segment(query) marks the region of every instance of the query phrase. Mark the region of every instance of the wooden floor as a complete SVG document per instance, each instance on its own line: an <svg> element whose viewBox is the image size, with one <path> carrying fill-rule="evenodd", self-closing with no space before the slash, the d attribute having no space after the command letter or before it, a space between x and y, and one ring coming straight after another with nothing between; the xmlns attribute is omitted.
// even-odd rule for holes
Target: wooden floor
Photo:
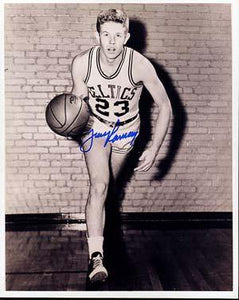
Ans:
<svg viewBox="0 0 239 300"><path fill-rule="evenodd" d="M232 232L231 228L165 229L124 229L121 234L109 235L105 242L106 265L109 272L109 279L105 284L99 287L88 286L87 279L88 255L85 231L81 231L56 227L50 230L16 231L6 231L6 290L17 291L83 291L88 290L121 291L138 291L142 290L155 291L232 291Z"/></svg>

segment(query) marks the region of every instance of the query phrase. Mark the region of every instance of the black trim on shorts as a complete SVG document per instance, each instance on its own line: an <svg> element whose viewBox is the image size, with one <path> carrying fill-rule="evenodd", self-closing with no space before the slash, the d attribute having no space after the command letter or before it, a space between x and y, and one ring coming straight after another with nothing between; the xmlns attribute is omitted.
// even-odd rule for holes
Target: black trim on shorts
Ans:
<svg viewBox="0 0 239 300"><path fill-rule="evenodd" d="M109 126L112 127L114 127L116 123L117 122L109 121L104 119L92 112L91 113L92 115L97 118L100 122L104 123ZM138 112L136 115L131 118L128 119L124 121L119 122L118 125L120 126L124 126L124 125L129 123L136 119L138 115Z"/></svg>

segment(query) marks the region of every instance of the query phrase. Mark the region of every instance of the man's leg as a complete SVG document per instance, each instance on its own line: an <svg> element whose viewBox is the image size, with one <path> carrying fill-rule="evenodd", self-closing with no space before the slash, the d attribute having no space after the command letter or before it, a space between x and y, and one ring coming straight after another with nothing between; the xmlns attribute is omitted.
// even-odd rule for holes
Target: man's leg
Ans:
<svg viewBox="0 0 239 300"><path fill-rule="evenodd" d="M93 147L90 151L85 153L85 157L90 179L90 189L88 198L86 206L86 217L88 241L89 250L89 254L91 261L91 268L89 276L92 281L104 280L107 276L107 272L102 264L103 252L103 234L105 219L105 201L107 196L109 181L109 159L111 150L110 146L104 147L102 140L95 138Z"/></svg>
<svg viewBox="0 0 239 300"><path fill-rule="evenodd" d="M124 255L123 239L123 234L121 226L121 222L120 207L122 198L121 195L121 190L122 186L118 181L118 175L121 169L124 165L128 154L121 154L112 152L111 161L112 177L112 184L111 184L107 201L106 212L107 212L106 216L105 237L105 250L107 261L106 259L107 268L111 274L113 278L118 281L122 278L127 278L126 274L124 274L125 270L121 274L122 269L125 264L124 260L121 259Z"/></svg>
<svg viewBox="0 0 239 300"><path fill-rule="evenodd" d="M119 228L120 224L120 212L121 185L118 176L124 165L126 161L128 154L124 153L120 153L120 154L112 151L111 156L110 165L111 163L111 179L110 183L111 183L108 195L107 204L107 227L105 233L107 233L107 237L111 237L111 234L114 239L114 236L117 231L116 229Z"/></svg>
<svg viewBox="0 0 239 300"><path fill-rule="evenodd" d="M129 153L119 153L112 151L111 158L111 166L112 174L114 181L116 181L119 174L122 169L123 168L126 161L127 157Z"/></svg>

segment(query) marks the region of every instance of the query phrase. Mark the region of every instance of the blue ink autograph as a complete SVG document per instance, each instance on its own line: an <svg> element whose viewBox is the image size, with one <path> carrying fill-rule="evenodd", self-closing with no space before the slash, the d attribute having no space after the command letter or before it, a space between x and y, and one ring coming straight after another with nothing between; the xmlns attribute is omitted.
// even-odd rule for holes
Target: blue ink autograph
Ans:
<svg viewBox="0 0 239 300"><path fill-rule="evenodd" d="M101 138L105 138L105 141L104 146L105 148L109 142L113 143L119 140L130 138L132 138L129 145L133 145L138 133L138 131L133 131L125 132L121 134L116 134L120 126L120 122L118 119L112 130L107 131L103 132L95 132L94 129L90 129L87 133L88 134L89 132L89 137L83 141L81 145L80 146L80 151L85 153L90 151L93 145L94 139ZM85 146L85 150L84 148L83 146Z"/></svg>

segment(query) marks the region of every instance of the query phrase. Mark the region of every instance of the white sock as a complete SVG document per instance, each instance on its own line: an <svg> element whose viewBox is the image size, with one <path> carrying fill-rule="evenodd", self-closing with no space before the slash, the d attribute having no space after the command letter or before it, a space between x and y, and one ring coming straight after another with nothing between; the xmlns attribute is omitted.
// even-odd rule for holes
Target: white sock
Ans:
<svg viewBox="0 0 239 300"><path fill-rule="evenodd" d="M89 255L90 259L92 255L94 252L100 252L102 255L103 257L103 245L104 237L102 236L95 236L91 237L88 237L87 239L88 245Z"/></svg>

